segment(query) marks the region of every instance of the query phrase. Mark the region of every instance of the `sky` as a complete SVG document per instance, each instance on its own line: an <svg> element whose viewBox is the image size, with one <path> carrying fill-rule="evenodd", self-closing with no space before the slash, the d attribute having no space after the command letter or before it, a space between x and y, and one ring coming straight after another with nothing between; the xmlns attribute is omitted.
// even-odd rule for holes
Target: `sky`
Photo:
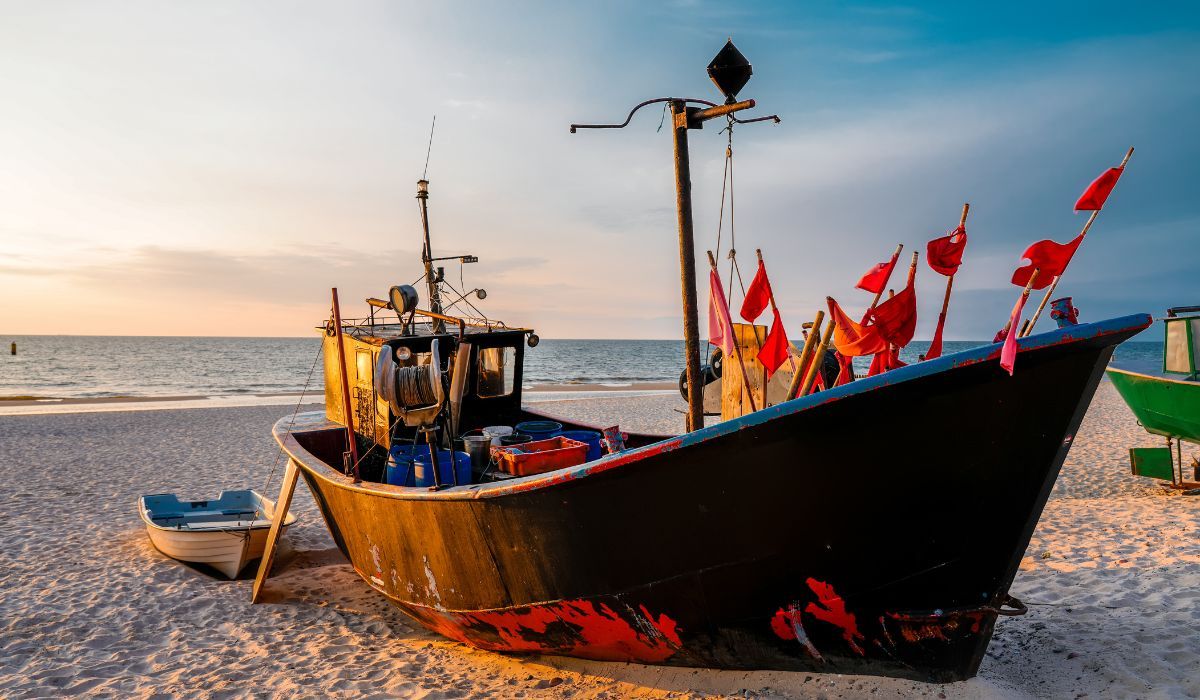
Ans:
<svg viewBox="0 0 1200 700"><path fill-rule="evenodd" d="M304 336L329 313L329 289L337 286L348 317L363 314L363 299L420 278L421 229L414 193L425 167L431 120L437 118L427 174L435 255L479 255L480 263L446 267L450 282L488 290L481 311L549 338L678 338L682 335L671 135L657 106L641 110L627 129L568 133L572 122L618 122L641 100L673 95L721 101L704 68L729 36L754 65L755 75L739 96L759 103L747 116L779 113L781 124L739 125L733 134L736 243L744 273L753 274L755 248L762 249L786 326L798 330L832 294L854 315L871 301L853 282L902 241L910 252L955 226L963 203L970 202L969 243L951 303L947 339L988 339L1005 321L1019 290L1007 281L1027 244L1045 238L1069 241L1087 218L1071 209L1086 184L1136 146L1126 173L1059 286L1089 320L1200 302L1200 79L1200 6L1168 3L861 3L605 2L601 3L381 2L0 1L0 334ZM717 121L690 133L697 265L705 286L705 250L715 248L726 140ZM931 336L945 282L922 262L918 273L919 339Z"/></svg>

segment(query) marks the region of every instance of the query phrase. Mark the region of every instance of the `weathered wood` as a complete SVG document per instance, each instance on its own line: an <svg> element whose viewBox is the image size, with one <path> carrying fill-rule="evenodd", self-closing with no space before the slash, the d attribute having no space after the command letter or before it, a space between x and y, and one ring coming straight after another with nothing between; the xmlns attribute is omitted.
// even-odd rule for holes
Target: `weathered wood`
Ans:
<svg viewBox="0 0 1200 700"><path fill-rule="evenodd" d="M273 563L275 553L298 480L300 471L293 460L289 458L281 486L280 495L276 501L269 534L252 590L252 604L258 602Z"/></svg>
<svg viewBox="0 0 1200 700"><path fill-rule="evenodd" d="M768 330L766 326L738 323L734 323L733 333L738 352L744 363L724 363L722 377L722 420L727 420L753 412L758 404L753 397L765 397L767 384L765 369L758 360L758 354L761 343L765 338Z"/></svg>
<svg viewBox="0 0 1200 700"><path fill-rule="evenodd" d="M804 378L805 369L810 361L815 345L819 341L821 334L821 328L825 312L819 309L799 356L798 370L791 379L787 394L788 399L797 398L797 393Z"/></svg>
<svg viewBox="0 0 1200 700"><path fill-rule="evenodd" d="M818 372L819 372L831 338L836 326L835 320L831 318L821 338L805 377L804 381L798 393L798 396L804 396L808 394L814 383Z"/></svg>
<svg viewBox="0 0 1200 700"><path fill-rule="evenodd" d="M675 173L677 225L678 230L685 354L685 369L688 391L688 409L687 428L690 432L704 427L703 394L702 390L699 351L700 346L694 251L693 220L688 142L687 108L684 100L671 100L670 105L673 116L673 138Z"/></svg>

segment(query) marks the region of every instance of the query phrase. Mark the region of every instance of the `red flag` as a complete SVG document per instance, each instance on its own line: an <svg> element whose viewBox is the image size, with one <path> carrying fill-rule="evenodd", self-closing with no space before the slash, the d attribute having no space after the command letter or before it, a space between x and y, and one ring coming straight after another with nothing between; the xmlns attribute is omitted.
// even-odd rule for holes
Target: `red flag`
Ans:
<svg viewBox="0 0 1200 700"><path fill-rule="evenodd" d="M933 338L931 342L928 350L925 354L924 358L928 360L940 357L942 350L942 338L944 326L946 318L946 314L940 314Z"/></svg>
<svg viewBox="0 0 1200 700"><path fill-rule="evenodd" d="M840 386L854 381L853 366L853 357L843 355L839 353L837 357L839 365L839 373L834 386Z"/></svg>
<svg viewBox="0 0 1200 700"><path fill-rule="evenodd" d="M882 292L897 262L899 253L897 252L889 261L879 263L874 266L865 274L860 279L855 287L874 294L878 294Z"/></svg>
<svg viewBox="0 0 1200 700"><path fill-rule="evenodd" d="M960 225L952 232L946 236L931 240L927 245L927 262L932 269L945 276L951 276L955 274L962 261L962 257L967 243L967 236L964 226Z"/></svg>
<svg viewBox="0 0 1200 700"><path fill-rule="evenodd" d="M1107 170L1091 183L1075 204L1074 211L1084 211L1101 210L1123 172L1123 167L1115 167Z"/></svg>
<svg viewBox="0 0 1200 700"><path fill-rule="evenodd" d="M720 347L726 356L732 356L735 345L732 327L733 323L730 317L728 306L719 275L714 268L710 273L709 331L709 342Z"/></svg>
<svg viewBox="0 0 1200 700"><path fill-rule="evenodd" d="M874 328L882 340L898 347L904 347L911 341L915 331L917 316L915 290L911 284L894 296L881 303L869 312Z"/></svg>
<svg viewBox="0 0 1200 700"><path fill-rule="evenodd" d="M1013 309L1010 319L1007 333L1005 338L1000 357L1000 365L1012 376L1014 369L1015 360L1017 353L1017 339L1019 326L1024 305L1028 296L1022 293Z"/></svg>
<svg viewBox="0 0 1200 700"><path fill-rule="evenodd" d="M789 344L779 312L775 309L773 323L767 338L759 352L758 359L766 369L768 378L777 371L777 369L787 361L789 354Z"/></svg>
<svg viewBox="0 0 1200 700"><path fill-rule="evenodd" d="M1051 285L1054 277L1061 275L1069 263L1073 255L1083 240L1083 233L1066 244L1059 244L1051 240L1043 240L1030 245L1022 255L1022 259L1029 259L1030 263L1017 269L1014 273L1011 280L1014 285L1024 287L1029 281L1034 269L1041 270L1032 288L1039 290Z"/></svg>
<svg viewBox="0 0 1200 700"><path fill-rule="evenodd" d="M840 354L847 358L874 354L886 350L888 343L879 334L874 326L861 325L854 322L848 317L833 298L826 297L831 319L836 325L833 335L834 344ZM839 375L839 384L843 383Z"/></svg>
<svg viewBox="0 0 1200 700"><path fill-rule="evenodd" d="M902 367L907 365L899 359L899 348L893 347L886 351L876 354L873 358L867 376L871 376Z"/></svg>
<svg viewBox="0 0 1200 700"><path fill-rule="evenodd" d="M760 259L756 274L745 294L745 298L740 311L740 316L749 323L753 323L769 305L771 297L771 287L762 261Z"/></svg>

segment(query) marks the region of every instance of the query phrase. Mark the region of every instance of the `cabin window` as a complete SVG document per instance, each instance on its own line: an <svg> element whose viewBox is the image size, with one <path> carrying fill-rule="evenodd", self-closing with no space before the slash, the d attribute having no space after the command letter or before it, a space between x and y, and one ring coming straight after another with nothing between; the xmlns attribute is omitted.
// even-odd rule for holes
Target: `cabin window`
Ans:
<svg viewBox="0 0 1200 700"><path fill-rule="evenodd" d="M491 348L481 348L479 352L479 367L477 393L479 397L490 397L505 396L511 394L515 387L516 351L515 347L495 347Z"/></svg>
<svg viewBox="0 0 1200 700"><path fill-rule="evenodd" d="M1190 319L1181 319L1166 321L1166 340L1164 369L1169 372L1173 372L1189 374L1192 372L1191 357L1191 348L1189 348L1188 327Z"/></svg>

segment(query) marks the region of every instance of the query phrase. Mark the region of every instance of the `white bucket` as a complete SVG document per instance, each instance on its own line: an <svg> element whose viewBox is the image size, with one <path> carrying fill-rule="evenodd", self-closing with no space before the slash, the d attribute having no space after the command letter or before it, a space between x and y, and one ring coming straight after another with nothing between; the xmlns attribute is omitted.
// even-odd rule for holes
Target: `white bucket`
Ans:
<svg viewBox="0 0 1200 700"><path fill-rule="evenodd" d="M513 434L513 428L509 426L490 426L482 429L483 434L491 439L491 444L494 446L499 446L501 437L507 436Z"/></svg>

